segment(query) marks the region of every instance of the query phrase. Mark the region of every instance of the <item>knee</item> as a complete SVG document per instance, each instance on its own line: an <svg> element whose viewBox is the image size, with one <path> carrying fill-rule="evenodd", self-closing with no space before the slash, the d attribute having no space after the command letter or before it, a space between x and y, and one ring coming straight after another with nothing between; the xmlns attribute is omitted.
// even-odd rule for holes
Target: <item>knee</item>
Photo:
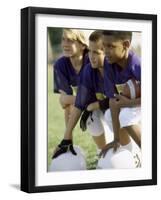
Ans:
<svg viewBox="0 0 161 200"><path fill-rule="evenodd" d="M87 120L86 124L88 132L89 132L92 137L94 136L95 137L101 136L104 132L104 129L102 124L100 120L97 119L97 120L94 118L90 119L92 118L90 116Z"/></svg>

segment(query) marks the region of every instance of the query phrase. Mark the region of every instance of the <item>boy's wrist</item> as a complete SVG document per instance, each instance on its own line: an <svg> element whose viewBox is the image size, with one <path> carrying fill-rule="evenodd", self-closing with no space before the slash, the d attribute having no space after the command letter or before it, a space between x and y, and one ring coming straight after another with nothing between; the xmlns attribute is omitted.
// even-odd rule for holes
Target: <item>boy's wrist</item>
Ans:
<svg viewBox="0 0 161 200"><path fill-rule="evenodd" d="M119 142L120 141L119 137L118 137L114 138L115 143L116 142Z"/></svg>

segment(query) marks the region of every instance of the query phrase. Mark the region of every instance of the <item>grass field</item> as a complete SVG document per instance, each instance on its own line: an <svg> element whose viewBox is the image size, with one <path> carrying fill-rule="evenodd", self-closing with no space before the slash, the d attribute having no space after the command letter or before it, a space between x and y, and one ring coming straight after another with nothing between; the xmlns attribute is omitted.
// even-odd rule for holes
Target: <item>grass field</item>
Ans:
<svg viewBox="0 0 161 200"><path fill-rule="evenodd" d="M65 129L64 116L63 110L60 105L59 102L59 95L53 93L53 74L52 67L48 65L48 167L50 164L53 151L63 138L64 133ZM88 169L94 169L96 166L96 146L93 141L91 136L86 132L82 132L80 128L79 127L79 123L78 123L74 130L73 134L74 136L74 141L73 139L74 144L80 146L83 150L85 154L86 158L87 166Z"/></svg>

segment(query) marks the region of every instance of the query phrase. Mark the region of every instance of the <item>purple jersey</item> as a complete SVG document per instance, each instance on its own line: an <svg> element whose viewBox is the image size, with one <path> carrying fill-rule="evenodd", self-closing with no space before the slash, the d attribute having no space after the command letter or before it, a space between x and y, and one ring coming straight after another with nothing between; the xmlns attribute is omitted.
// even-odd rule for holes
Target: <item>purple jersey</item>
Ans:
<svg viewBox="0 0 161 200"><path fill-rule="evenodd" d="M76 73L76 72L69 58L64 56L63 56L57 60L54 66L54 91L55 93L59 93L59 90L63 90L65 92L69 95L72 95L73 93L73 88L77 87L79 83L80 75L83 68L88 62L89 64L89 59L87 55L85 55L83 60L83 64L81 69L79 73Z"/></svg>
<svg viewBox="0 0 161 200"><path fill-rule="evenodd" d="M129 79L133 78L136 80L141 82L141 69L140 58L134 53L130 51L129 54L128 58L128 62L127 66L123 69L118 65L116 64L110 64L108 63L106 68L105 79L105 85L106 83L105 92L107 97L112 98L113 98L116 91L115 89L117 84L123 84L129 80Z"/></svg>
<svg viewBox="0 0 161 200"><path fill-rule="evenodd" d="M103 78L98 70L99 69L94 69L92 68L90 62L89 64L85 66L82 73L81 72L80 83L78 89L77 95L76 97L75 106L81 110L84 110L89 104L99 100L103 100L105 97L105 89L104 78ZM105 58L104 65L105 67L106 65L105 63L107 62Z"/></svg>

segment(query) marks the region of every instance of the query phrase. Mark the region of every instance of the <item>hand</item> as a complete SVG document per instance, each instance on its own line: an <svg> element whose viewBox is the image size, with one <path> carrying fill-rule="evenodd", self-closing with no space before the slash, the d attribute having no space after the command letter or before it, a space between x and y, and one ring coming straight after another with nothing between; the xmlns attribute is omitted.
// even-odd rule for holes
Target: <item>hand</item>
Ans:
<svg viewBox="0 0 161 200"><path fill-rule="evenodd" d="M130 99L120 94L115 94L115 98L111 100L110 101L110 108L112 106L118 108L119 109L123 107L130 107Z"/></svg>
<svg viewBox="0 0 161 200"><path fill-rule="evenodd" d="M99 109L99 102L95 102L90 104L87 106L87 111L93 111Z"/></svg>
<svg viewBox="0 0 161 200"><path fill-rule="evenodd" d="M118 148L119 146L120 148L120 145L118 141L116 140L115 140L111 142L106 145L105 146L102 150L100 154L99 153L100 158L101 156L105 157L106 153L112 148L113 148L113 152L116 152Z"/></svg>
<svg viewBox="0 0 161 200"><path fill-rule="evenodd" d="M82 131L86 131L87 128L86 123L89 116L92 115L92 112L85 110L84 111L81 117L80 122L80 129L81 127Z"/></svg>
<svg viewBox="0 0 161 200"><path fill-rule="evenodd" d="M70 152L74 155L78 155L77 154L74 149L73 146L72 140L66 140L64 138L54 151L52 158L52 159L56 158L60 155L69 151L72 151Z"/></svg>

